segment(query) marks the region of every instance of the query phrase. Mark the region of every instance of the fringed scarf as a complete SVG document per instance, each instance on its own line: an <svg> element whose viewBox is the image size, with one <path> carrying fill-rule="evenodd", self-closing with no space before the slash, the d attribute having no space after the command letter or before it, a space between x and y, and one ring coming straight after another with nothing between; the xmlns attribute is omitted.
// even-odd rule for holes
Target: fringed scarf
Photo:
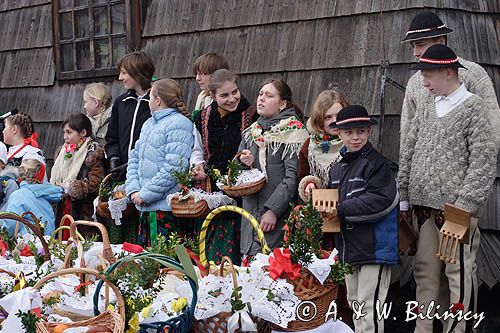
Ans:
<svg viewBox="0 0 500 333"><path fill-rule="evenodd" d="M268 146L271 150L271 154L275 155L283 145L284 147L282 157L284 160L288 154L291 157L299 152L303 144L308 137L308 133L305 128L304 124L297 119L296 115L280 120L276 125L271 126L270 130L264 131L258 121L254 123L244 131L244 138L246 142L251 141L255 143L259 149L259 161L262 171L267 177L266 166L266 156Z"/></svg>
<svg viewBox="0 0 500 333"><path fill-rule="evenodd" d="M68 144L63 145L56 159L53 167L51 176L50 183L56 185L76 180L82 166L85 161L88 151L88 145L93 141L88 137L86 137L84 142L78 147L74 149L67 149ZM67 155L70 153L71 156Z"/></svg>
<svg viewBox="0 0 500 333"><path fill-rule="evenodd" d="M339 151L343 144L339 137L326 134L312 134L310 137L310 142L308 150L308 159L311 175L318 177L321 181L323 189L325 188L329 180L329 172L331 167L336 161L339 156Z"/></svg>

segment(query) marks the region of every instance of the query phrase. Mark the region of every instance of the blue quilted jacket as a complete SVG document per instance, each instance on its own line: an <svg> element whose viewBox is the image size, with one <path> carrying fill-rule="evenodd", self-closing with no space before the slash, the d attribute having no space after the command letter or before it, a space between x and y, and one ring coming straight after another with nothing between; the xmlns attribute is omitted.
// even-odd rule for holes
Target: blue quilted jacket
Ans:
<svg viewBox="0 0 500 333"><path fill-rule="evenodd" d="M186 117L173 108L168 108L153 112L151 117L143 125L139 138L129 156L126 180L126 193L128 197L135 192L139 192L139 196L145 201L145 206L136 206L139 211L170 211L171 209L166 200L167 195L178 191L177 182L171 172L185 167L188 163L194 141L192 122Z"/></svg>

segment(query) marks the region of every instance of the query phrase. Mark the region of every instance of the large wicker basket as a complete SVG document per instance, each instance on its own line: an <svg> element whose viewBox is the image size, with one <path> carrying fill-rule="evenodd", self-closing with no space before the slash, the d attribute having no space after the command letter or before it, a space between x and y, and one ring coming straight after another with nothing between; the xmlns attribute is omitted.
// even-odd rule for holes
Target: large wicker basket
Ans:
<svg viewBox="0 0 500 333"><path fill-rule="evenodd" d="M254 195L258 192L264 187L267 179L263 178L257 181L237 186L229 184L223 186L223 191L228 195L232 197L241 197ZM234 156L233 161L237 161L241 155L241 151ZM228 173L228 178L230 178L230 170Z"/></svg>
<svg viewBox="0 0 500 333"><path fill-rule="evenodd" d="M106 270L106 274L112 274L114 270L115 270L121 266L135 263L138 260L153 260L165 267L182 273L188 281L192 289L193 295L190 306L187 306L179 315L164 322L157 322L145 324L140 324L139 333L148 333L153 332L162 333L166 332L171 333L188 333L190 329L197 301L197 292L198 290L197 283L194 271L190 262L192 273L188 273L188 268L176 261L164 255L145 252L139 253L139 254L127 256L118 260ZM98 298L99 292L105 281L101 280L97 285L94 297L94 312L97 316L99 312L98 307Z"/></svg>
<svg viewBox="0 0 500 333"><path fill-rule="evenodd" d="M20 216L14 213L4 212L0 212L0 219L8 219L17 221L14 233L15 237L17 237L18 230L21 224L23 224L34 233L35 236L39 239L44 250L43 258L46 262L51 259L51 256L49 250L48 244L43 235L40 229L40 224L38 219L33 213L29 212L24 213ZM26 215L30 215L35 224L32 223L26 219Z"/></svg>
<svg viewBox="0 0 500 333"><path fill-rule="evenodd" d="M318 327L325 323L326 314L328 313L331 302L337 298L338 285L333 282L326 282L322 285L307 269L303 269L301 275L293 281L287 277L287 282L294 286L294 293L302 302L306 301L314 303L316 310L315 316L309 321L302 320L289 321L287 329L271 324L272 328L278 331L287 332L296 332L313 329Z"/></svg>
<svg viewBox="0 0 500 333"><path fill-rule="evenodd" d="M101 195L103 188L104 184L110 180L113 174L111 173L104 177L99 188L98 199L98 203L96 209L96 214L102 217L110 219L111 218L111 214L109 210L108 200L101 200ZM134 204L128 202L126 210L122 212L122 217L126 217L130 215L134 210L135 209Z"/></svg>
<svg viewBox="0 0 500 333"><path fill-rule="evenodd" d="M196 202L194 196L191 195L188 199L182 201L177 197L172 198L171 203L171 207L173 215L177 217L184 218L203 218L207 216L210 211L210 209L206 200L200 200ZM210 194L211 191L211 183L209 178L207 176L206 180L205 191Z"/></svg>
<svg viewBox="0 0 500 333"><path fill-rule="evenodd" d="M78 327L99 326L104 327L108 330L114 333L123 333L125 325L125 302L118 288L108 280L105 276L94 270L86 268L72 268L68 269L65 269L51 273L37 282L34 287L36 289L40 289L44 283L56 277L67 274L83 274L92 275L100 279L100 283L105 283L112 289L116 296L117 302L118 312L110 310L108 310L97 316L86 320L65 324L69 327L67 328ZM36 323L36 333L51 333L59 323L50 323L44 320L42 320ZM99 290L97 290L94 299L99 296Z"/></svg>

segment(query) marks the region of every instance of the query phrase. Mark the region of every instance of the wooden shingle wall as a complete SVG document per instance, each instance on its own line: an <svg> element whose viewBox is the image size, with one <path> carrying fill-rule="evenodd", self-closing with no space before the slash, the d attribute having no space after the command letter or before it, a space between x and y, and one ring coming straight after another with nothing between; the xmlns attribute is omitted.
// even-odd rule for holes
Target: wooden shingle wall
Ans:
<svg viewBox="0 0 500 333"><path fill-rule="evenodd" d="M489 73L500 97L500 3L496 0L250 0L142 0L145 5L144 26L142 34L143 49L154 58L158 77L172 77L181 83L188 107L193 108L199 90L190 68L197 57L206 52L221 52L228 58L231 68L239 74L241 91L254 104L262 80L271 76L285 79L291 87L298 102L308 112L315 98L322 90L335 87L344 91L354 103L364 104L373 115L379 115L380 64L383 57L381 35L384 34L386 57L391 64L387 73L390 78L404 85L412 73L409 66L414 60L409 46L400 42L413 16L424 8L436 11L445 23L456 31L449 36L449 45L465 58L480 63ZM51 0L10 0L0 2L0 98L2 102L1 113L15 107L32 115L41 138L40 142L48 157L52 158L56 146L63 141L59 123L71 113L81 111L83 90L87 81L56 81L52 35ZM380 148L385 156L394 162L398 161L399 139L399 116L404 93L392 86L386 86L384 139ZM488 209L489 215L498 217L500 213L500 194L497 189ZM121 86L114 77L95 80L110 84L114 97L121 93Z"/></svg>

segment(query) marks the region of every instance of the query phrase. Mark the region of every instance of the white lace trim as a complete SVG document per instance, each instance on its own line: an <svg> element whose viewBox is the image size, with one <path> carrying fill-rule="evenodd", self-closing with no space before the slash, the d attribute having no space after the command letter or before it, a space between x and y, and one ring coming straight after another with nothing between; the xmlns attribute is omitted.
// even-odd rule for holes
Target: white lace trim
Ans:
<svg viewBox="0 0 500 333"><path fill-rule="evenodd" d="M195 203L201 200L205 200L207 202L208 206L211 210L224 205L235 205L236 203L234 200L221 192L215 192L209 193L197 188L192 188L186 196L181 197L180 192L173 193L168 195L166 200L167 200L168 205L171 205L171 200L174 198L179 198L184 201L190 197L194 197Z"/></svg>
<svg viewBox="0 0 500 333"><path fill-rule="evenodd" d="M241 173L236 180L234 186L239 186L259 181L265 178L265 174L261 171L257 169L253 168L255 169L247 170L242 170ZM216 185L221 189L223 189L224 184L220 181L218 181ZM227 176L223 176L226 177L227 179Z"/></svg>

